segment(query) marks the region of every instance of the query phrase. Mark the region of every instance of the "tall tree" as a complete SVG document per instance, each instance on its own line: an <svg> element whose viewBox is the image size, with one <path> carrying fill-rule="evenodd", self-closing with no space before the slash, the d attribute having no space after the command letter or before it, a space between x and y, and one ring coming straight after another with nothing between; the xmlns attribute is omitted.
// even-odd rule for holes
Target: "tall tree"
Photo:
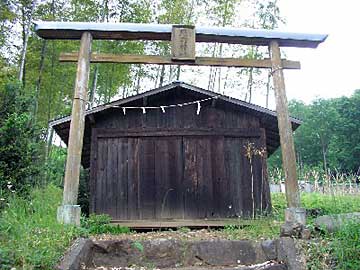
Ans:
<svg viewBox="0 0 360 270"><path fill-rule="evenodd" d="M36 3L36 1L25 0L21 0L20 3L21 16L22 36L22 48L20 61L19 70L19 79L23 84L24 87L25 85L25 81L24 77L25 71L25 65L27 49L30 32L32 21L34 11Z"/></svg>

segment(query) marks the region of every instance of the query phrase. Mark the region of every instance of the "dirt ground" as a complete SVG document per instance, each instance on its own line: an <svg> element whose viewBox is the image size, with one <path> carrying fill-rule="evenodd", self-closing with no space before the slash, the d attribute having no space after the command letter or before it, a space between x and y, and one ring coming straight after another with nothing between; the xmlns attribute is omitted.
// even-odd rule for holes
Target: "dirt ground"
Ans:
<svg viewBox="0 0 360 270"><path fill-rule="evenodd" d="M175 231L163 231L137 232L126 234L113 235L105 234L98 235L90 237L93 240L118 240L127 239L136 241L143 240L149 240L163 238L167 239L195 241L197 240L222 239L229 239L230 237L226 232L218 230L209 230L205 229L195 230L184 229L180 229Z"/></svg>

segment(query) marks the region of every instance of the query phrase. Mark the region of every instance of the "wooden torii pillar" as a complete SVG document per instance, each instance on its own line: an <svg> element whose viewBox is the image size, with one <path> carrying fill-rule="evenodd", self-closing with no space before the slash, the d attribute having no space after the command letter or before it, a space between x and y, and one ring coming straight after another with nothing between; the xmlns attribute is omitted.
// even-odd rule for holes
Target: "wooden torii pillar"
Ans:
<svg viewBox="0 0 360 270"><path fill-rule="evenodd" d="M279 45L277 41L270 41L269 50L272 67L272 72L274 90L275 94L276 108L282 155L282 162L285 175L285 188L287 204L288 207L285 211L285 222L294 224L295 223L302 225L306 224L306 210L301 207L299 187L297 179L296 163L296 159L292 129L289 114L286 94L284 77L282 64L281 63L281 54Z"/></svg>
<svg viewBox="0 0 360 270"><path fill-rule="evenodd" d="M326 39L328 35L288 33L266 30L255 30L232 28L181 26L122 23L118 24L96 23L46 22L37 22L34 27L39 36L48 39L81 39L80 53L61 54L60 62L78 62L68 147L68 153L64 183L64 194L63 205L58 208L58 220L63 223L79 225L80 221L80 208L77 204L77 198L85 118L85 106L87 98L87 91L89 76L89 62L106 63L148 64L212 66L272 68L273 81L275 90L277 116L285 175L286 196L288 207L285 212L285 221L305 225L305 211L300 206L300 197L296 172L296 163L294 145L285 89L283 69L300 69L300 62L281 59L280 47L300 47L315 48ZM172 56L132 55L91 54L91 38L97 39L118 40L163 40L172 42ZM269 46L270 59L251 59L200 57L195 57L195 42L214 42L263 46Z"/></svg>
<svg viewBox="0 0 360 270"><path fill-rule="evenodd" d="M66 165L65 171L63 197L63 204L58 208L57 215L58 221L65 224L73 224L79 226L80 224L81 208L77 203L79 183L81 160L85 122L85 113L87 101L87 94L90 70L90 61L92 37L91 33L87 32L83 32L81 37L76 76L71 118Z"/></svg>

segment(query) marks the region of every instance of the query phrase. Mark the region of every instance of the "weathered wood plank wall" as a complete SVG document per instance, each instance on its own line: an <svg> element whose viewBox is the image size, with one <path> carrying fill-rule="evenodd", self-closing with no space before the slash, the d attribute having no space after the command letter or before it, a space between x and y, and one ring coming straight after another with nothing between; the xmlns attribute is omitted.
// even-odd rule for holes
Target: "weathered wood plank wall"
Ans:
<svg viewBox="0 0 360 270"><path fill-rule="evenodd" d="M172 108L163 113L159 110L150 110L145 114L140 111L128 110L124 116L122 110L114 108L112 113L97 117L96 122L92 130L91 179L91 212L109 214L115 219L153 219L176 218L190 219L201 218L220 218L242 216L251 216L253 209L251 181L254 180L254 198L256 211L270 207L269 190L266 171L266 159L256 154L252 161L253 176L251 176L250 163L245 153L245 145L252 142L257 149L266 147L264 130L260 126L259 119L252 115L244 112L238 112L228 108L211 107L211 100L208 104L203 104L199 115L196 114L196 105ZM184 101L184 97L168 100L151 101L165 104Z"/></svg>

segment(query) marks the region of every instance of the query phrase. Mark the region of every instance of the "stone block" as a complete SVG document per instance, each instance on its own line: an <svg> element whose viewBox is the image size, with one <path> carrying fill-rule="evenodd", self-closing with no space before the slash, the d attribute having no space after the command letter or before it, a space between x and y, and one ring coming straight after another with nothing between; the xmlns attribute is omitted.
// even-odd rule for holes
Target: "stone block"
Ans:
<svg viewBox="0 0 360 270"><path fill-rule="evenodd" d="M281 261L285 262L286 265L288 270L306 270L306 262L305 257L301 254L300 250L296 248L295 242L293 238L287 237L281 237L277 243L278 245L277 249L278 251L278 260Z"/></svg>
<svg viewBox="0 0 360 270"><path fill-rule="evenodd" d="M57 219L60 223L64 224L68 224L73 225L80 226L80 223L81 209L79 205L62 205L58 207L57 212Z"/></svg>
<svg viewBox="0 0 360 270"><path fill-rule="evenodd" d="M285 211L285 222L292 223L298 223L302 225L306 225L306 210L303 208L297 208L293 207L291 208L286 208Z"/></svg>
<svg viewBox="0 0 360 270"><path fill-rule="evenodd" d="M280 236L283 237L292 237L299 238L304 227L303 225L299 223L295 223L285 222L285 223L281 225L280 232Z"/></svg>
<svg viewBox="0 0 360 270"><path fill-rule="evenodd" d="M307 240L309 240L311 237L311 230L309 228L305 228L305 226L301 232L301 238Z"/></svg>
<svg viewBox="0 0 360 270"><path fill-rule="evenodd" d="M80 238L73 243L73 244L66 253L60 262L55 268L57 270L77 270L82 269L83 266L85 266L89 265L91 258L91 251L93 244L93 243L90 239Z"/></svg>
<svg viewBox="0 0 360 270"><path fill-rule="evenodd" d="M334 215L327 215L321 216L315 219L314 222L315 226L319 228L323 228L330 232L333 232L338 230L347 222L353 222L360 223L360 212L353 212L355 213L350 213Z"/></svg>
<svg viewBox="0 0 360 270"><path fill-rule="evenodd" d="M276 241L274 240L266 240L261 243L261 248L262 246L263 252L264 252L267 259L268 260L276 260L277 258Z"/></svg>

